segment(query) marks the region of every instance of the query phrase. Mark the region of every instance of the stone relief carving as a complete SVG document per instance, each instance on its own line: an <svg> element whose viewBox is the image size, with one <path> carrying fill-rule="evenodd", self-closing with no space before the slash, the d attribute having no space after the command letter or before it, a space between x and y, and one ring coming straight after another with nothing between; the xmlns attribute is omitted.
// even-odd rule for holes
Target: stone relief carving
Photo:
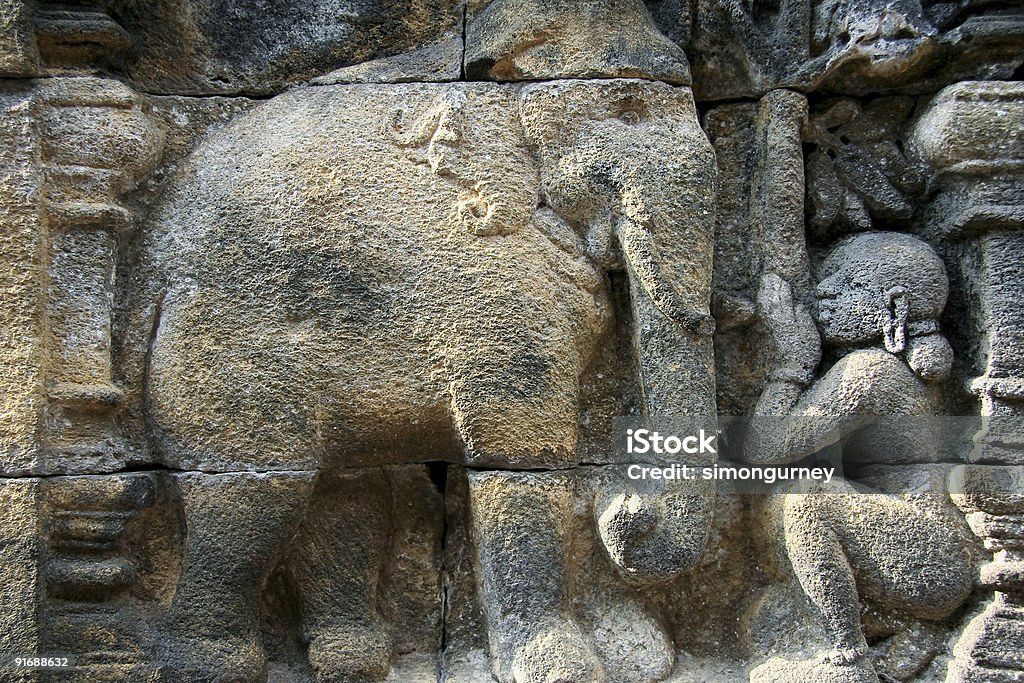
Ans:
<svg viewBox="0 0 1024 683"><path fill-rule="evenodd" d="M917 238L897 233L861 233L838 244L823 262L817 317L824 343L851 349L812 385L804 388L821 356L818 330L805 307L796 303L786 282L771 274L765 275L759 299L779 356L755 409L759 416L791 415L793 419L774 424L755 421L747 435L746 457L755 462L790 462L842 442L843 456L859 483L870 482L875 493L838 478L828 484L800 485L765 504L766 537L781 545L780 574L790 574L814 607L829 649L822 655L798 661L775 657L751 672L751 680L774 680L783 675L800 680L874 680L866 636L891 638L875 666L898 680L921 672L937 652L938 642L928 643L929 621L945 619L964 602L971 590L974 564L964 520L947 495L946 480L954 466L940 462L942 444L926 422L903 420L887 424L883 416L937 415L932 385L949 377L953 353L937 326L949 290L944 265L931 248ZM893 651L909 638L917 640L916 654ZM768 615L757 615L752 628L772 630ZM865 600L876 623L861 627ZM758 608L770 611L771 593ZM758 633L752 637L770 640L772 635Z"/></svg>
<svg viewBox="0 0 1024 683"><path fill-rule="evenodd" d="M666 0L497 0L85 2L0 1L0 189L3 364L0 426L0 681L275 681L522 683L1013 681L1023 676L1021 326L1024 112L1022 14L1015 5L967 1L767 3ZM818 463L837 467L828 481L759 487L699 477L633 479L632 469L718 471ZM624 430L696 425L714 437L711 453L629 453Z"/></svg>

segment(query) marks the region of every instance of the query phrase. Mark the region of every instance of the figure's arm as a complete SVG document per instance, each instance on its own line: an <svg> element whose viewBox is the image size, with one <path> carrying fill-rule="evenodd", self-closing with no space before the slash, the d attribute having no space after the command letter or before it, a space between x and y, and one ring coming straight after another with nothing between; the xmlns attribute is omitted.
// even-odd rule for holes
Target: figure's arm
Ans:
<svg viewBox="0 0 1024 683"><path fill-rule="evenodd" d="M769 380L758 402L745 442L745 459L754 464L782 464L797 461L837 442L845 436L863 427L871 420L870 416L857 412L862 402L855 389L851 392L844 378L850 370L842 361L824 377L808 389L788 378L774 378Z"/></svg>
<svg viewBox="0 0 1024 683"><path fill-rule="evenodd" d="M758 303L771 332L776 348L776 358L772 372L756 406L745 444L745 459L755 464L779 464L797 461L831 444L864 425L869 418L863 414L862 382L849 382L848 374L855 370L848 359L837 363L826 376L805 390L810 383L821 354L820 337L808 311L801 305L793 301L789 285L775 274L768 274L763 277Z"/></svg>

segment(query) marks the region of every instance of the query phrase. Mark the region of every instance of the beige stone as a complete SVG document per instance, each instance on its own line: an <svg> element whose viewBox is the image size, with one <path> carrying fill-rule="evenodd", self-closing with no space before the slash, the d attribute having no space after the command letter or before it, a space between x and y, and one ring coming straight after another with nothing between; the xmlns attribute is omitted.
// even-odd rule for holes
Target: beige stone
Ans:
<svg viewBox="0 0 1024 683"><path fill-rule="evenodd" d="M4 669L4 680L13 683L33 683L39 680L38 671L25 667L15 669L13 659L17 657L31 657L47 654L41 642L43 631L41 620L43 585L40 575L40 564L43 552L39 511L39 481L35 479L0 479L0 630L0 660Z"/></svg>
<svg viewBox="0 0 1024 683"><path fill-rule="evenodd" d="M39 56L32 24L33 5L19 0L4 0L0 5L0 68L0 75L7 77L15 76L20 77L35 75L38 65Z"/></svg>
<svg viewBox="0 0 1024 683"><path fill-rule="evenodd" d="M41 216L42 180L36 161L40 149L33 119L33 100L27 92L22 94L7 94L2 99L2 116L0 120L0 170L4 179L0 193L4 229L0 242L0 258L3 264L3 305L0 309L0 332L3 336L2 409L0 413L0 472L7 475L37 472L41 466L40 433L44 396L43 288L46 250Z"/></svg>

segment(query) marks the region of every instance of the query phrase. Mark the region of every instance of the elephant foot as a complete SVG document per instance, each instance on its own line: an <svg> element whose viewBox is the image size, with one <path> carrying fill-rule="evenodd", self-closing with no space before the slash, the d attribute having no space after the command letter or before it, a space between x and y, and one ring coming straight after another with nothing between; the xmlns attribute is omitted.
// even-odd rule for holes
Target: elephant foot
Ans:
<svg viewBox="0 0 1024 683"><path fill-rule="evenodd" d="M377 627L349 628L325 629L315 634L309 644L308 659L317 683L376 683L385 679L389 673L393 651L391 639L384 630Z"/></svg>
<svg viewBox="0 0 1024 683"><path fill-rule="evenodd" d="M676 652L672 641L660 620L649 611L643 603L628 593L615 591L607 587L599 587L593 596L588 596L587 614L583 623L588 632L598 634L617 634L614 639L604 638L595 640L594 647L605 667L608 679L617 683L652 683L663 680L671 674L676 662Z"/></svg>
<svg viewBox="0 0 1024 683"><path fill-rule="evenodd" d="M510 683L606 683L607 678L600 662L575 624L569 624L560 628L543 631L535 636L513 655Z"/></svg>
<svg viewBox="0 0 1024 683"><path fill-rule="evenodd" d="M163 642L163 679L167 681L187 681L191 683L264 683L267 679L267 668L266 655L258 637L254 633L251 637L185 638L169 638Z"/></svg>
<svg viewBox="0 0 1024 683"><path fill-rule="evenodd" d="M812 659L790 660L779 657L772 658L751 671L749 679L750 683L879 683L879 679L871 665L863 658L853 663L834 663L821 656Z"/></svg>

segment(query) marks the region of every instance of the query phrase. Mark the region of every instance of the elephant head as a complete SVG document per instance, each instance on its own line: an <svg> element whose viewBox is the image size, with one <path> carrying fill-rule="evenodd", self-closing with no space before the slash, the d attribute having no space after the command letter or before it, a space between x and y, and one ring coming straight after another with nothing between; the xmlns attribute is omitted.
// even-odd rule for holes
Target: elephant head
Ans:
<svg viewBox="0 0 1024 683"><path fill-rule="evenodd" d="M586 236L593 257L608 268L620 260L663 315L694 332L708 334L714 329L708 310L713 242L716 168L713 149L699 126L690 89L637 80L565 81L525 87L521 96L520 116L528 140L539 156L543 197L552 210Z"/></svg>
<svg viewBox="0 0 1024 683"><path fill-rule="evenodd" d="M698 123L691 91L648 81L614 81L566 81L526 86L521 95L520 115L524 131L539 160L543 202L585 237L593 258L608 270L625 269L630 282L634 349L647 422L695 418L706 423L714 418L714 369L711 336L715 325L709 313L717 169L712 147ZM696 479L660 486L663 482L633 482L625 480L625 466L615 466L603 482L596 503L596 525L612 560L628 576L647 579L672 577L694 562L704 547L714 496L713 484Z"/></svg>

